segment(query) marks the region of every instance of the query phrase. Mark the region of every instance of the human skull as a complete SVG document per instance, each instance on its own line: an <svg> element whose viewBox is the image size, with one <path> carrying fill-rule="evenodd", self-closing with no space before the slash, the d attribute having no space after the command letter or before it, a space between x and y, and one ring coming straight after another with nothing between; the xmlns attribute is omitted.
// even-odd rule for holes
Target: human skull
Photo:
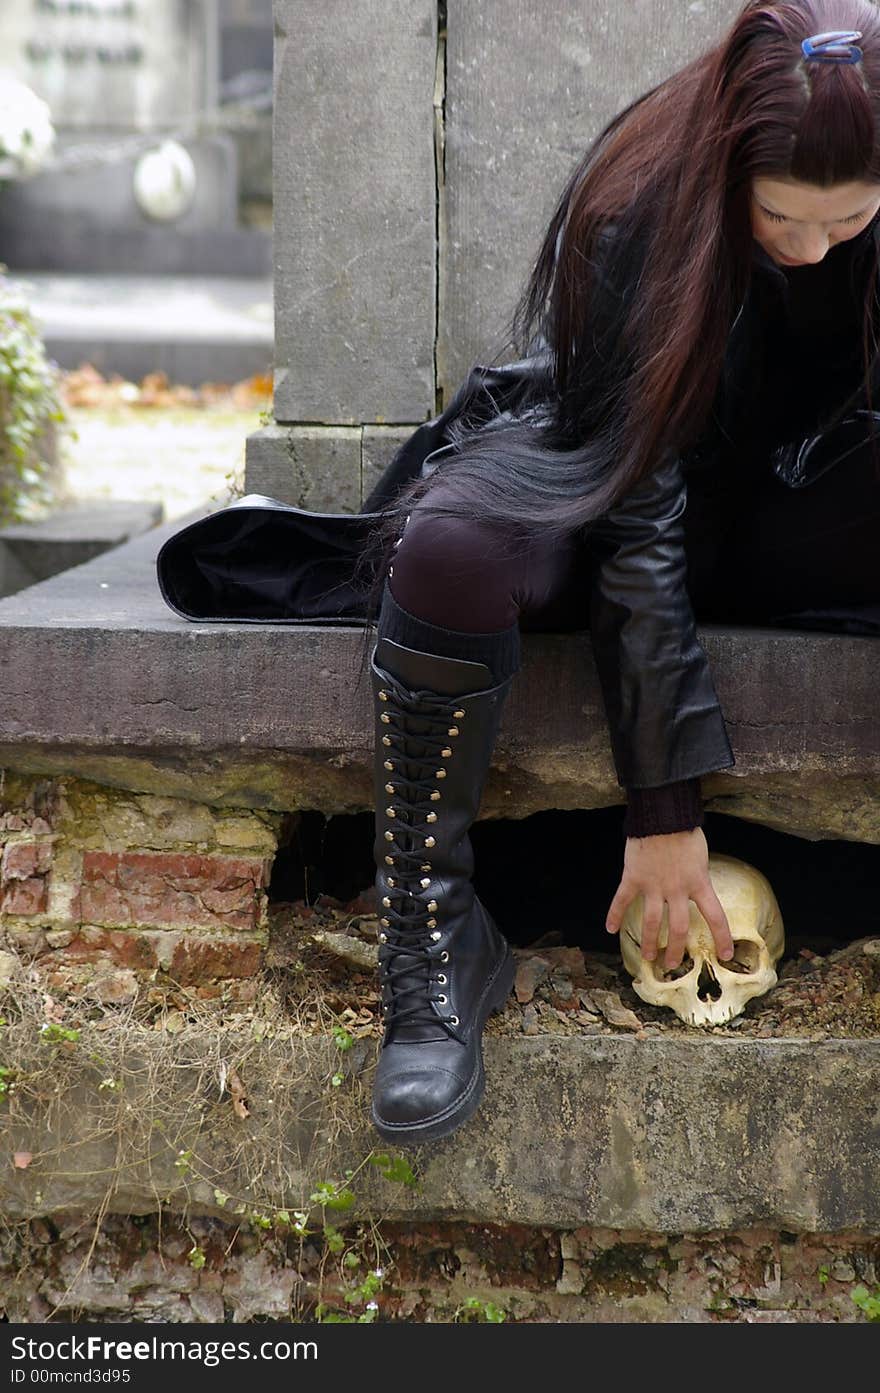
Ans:
<svg viewBox="0 0 880 1393"><path fill-rule="evenodd" d="M672 1009L685 1023L704 1026L722 1024L741 1013L749 999L767 992L777 981L776 965L784 950L784 929L779 905L767 878L754 867L734 857L712 853L708 862L709 877L727 916L734 944L734 957L726 963L720 962L709 926L693 901L689 905L690 916L684 957L679 967L667 972L661 960L668 936L668 905L664 906L659 934L657 959L648 962L640 954L645 899L639 894L626 909L621 923L620 944L625 967L633 978L633 989L643 1001Z"/></svg>

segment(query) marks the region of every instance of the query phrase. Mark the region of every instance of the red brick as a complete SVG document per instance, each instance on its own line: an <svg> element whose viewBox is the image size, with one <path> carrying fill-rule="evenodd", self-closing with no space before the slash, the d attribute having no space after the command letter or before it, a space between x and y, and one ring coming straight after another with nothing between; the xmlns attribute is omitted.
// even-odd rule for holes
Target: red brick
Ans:
<svg viewBox="0 0 880 1393"><path fill-rule="evenodd" d="M51 958L54 963L63 964L102 962L143 971L152 971L159 966L157 947L158 935L150 934L127 933L119 930L101 930L91 929L88 934L79 934L67 946L52 951Z"/></svg>
<svg viewBox="0 0 880 1393"><path fill-rule="evenodd" d="M258 927L263 896L262 891L271 867L268 858L191 855L178 853L88 852L84 854L79 916L90 923L117 924L156 924L246 930Z"/></svg>
<svg viewBox="0 0 880 1393"><path fill-rule="evenodd" d="M16 840L6 844L3 853L0 877L3 881L14 880L24 880L49 871L51 865L52 843L47 841L25 840Z"/></svg>
<svg viewBox="0 0 880 1393"><path fill-rule="evenodd" d="M262 949L260 943L211 938L181 938L175 949L168 973L182 986L203 983L212 978L241 978L252 977L259 971L262 960Z"/></svg>
<svg viewBox="0 0 880 1393"><path fill-rule="evenodd" d="M9 881L0 892L0 912L22 915L31 915L45 912L48 904L48 890L45 878L38 876L26 879Z"/></svg>

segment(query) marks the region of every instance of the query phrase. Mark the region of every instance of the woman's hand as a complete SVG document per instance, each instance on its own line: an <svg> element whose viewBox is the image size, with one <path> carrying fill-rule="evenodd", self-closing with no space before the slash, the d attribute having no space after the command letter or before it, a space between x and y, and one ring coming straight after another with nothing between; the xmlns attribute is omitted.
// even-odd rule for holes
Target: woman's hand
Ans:
<svg viewBox="0 0 880 1393"><path fill-rule="evenodd" d="M641 947L642 958L650 961L656 959L658 936L664 905L668 905L669 934L663 964L665 971L677 967L682 961L689 924L689 901L693 900L711 929L719 960L730 960L733 955L733 943L727 918L710 879L708 869L708 846L701 827L692 830L627 839L622 878L608 911L606 929L617 934L628 905L640 893L644 895L644 912Z"/></svg>

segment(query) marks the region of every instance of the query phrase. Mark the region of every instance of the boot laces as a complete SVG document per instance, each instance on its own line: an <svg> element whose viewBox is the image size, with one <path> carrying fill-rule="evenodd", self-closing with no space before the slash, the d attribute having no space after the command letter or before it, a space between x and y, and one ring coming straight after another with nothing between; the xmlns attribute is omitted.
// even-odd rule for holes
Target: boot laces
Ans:
<svg viewBox="0 0 880 1393"><path fill-rule="evenodd" d="M458 1017L438 1013L433 1007L448 1005L448 996L440 988L446 985L447 973L434 971L449 962L449 954L436 949L442 935L438 927L438 903L430 894L431 853L442 800L442 783L465 712L459 698L442 696L427 690L410 691L385 676L380 690L382 746L386 756L385 859L388 869L380 926L380 970L387 997L383 1006L386 1030L400 1024L442 1026L449 1036L461 1040Z"/></svg>

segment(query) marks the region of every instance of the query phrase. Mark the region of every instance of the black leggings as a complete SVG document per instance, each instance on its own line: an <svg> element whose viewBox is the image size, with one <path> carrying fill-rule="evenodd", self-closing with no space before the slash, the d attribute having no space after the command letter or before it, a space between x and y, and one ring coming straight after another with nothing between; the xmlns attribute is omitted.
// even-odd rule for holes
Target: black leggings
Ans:
<svg viewBox="0 0 880 1393"><path fill-rule="evenodd" d="M783 624L789 615L802 616L808 626L880 635L880 482L871 449L866 444L803 489L790 489L769 468L740 479L732 470L706 470L688 474L688 500L684 520L689 593L697 621L752 625ZM388 583L397 605L423 622L461 633L488 634L516 626L525 631L562 631L589 628L589 549L583 536L562 544L537 542L519 552L499 544L498 534L479 518L479 499L475 499L472 518L430 517L415 504L397 544ZM439 475L424 502L437 498L443 482Z"/></svg>

